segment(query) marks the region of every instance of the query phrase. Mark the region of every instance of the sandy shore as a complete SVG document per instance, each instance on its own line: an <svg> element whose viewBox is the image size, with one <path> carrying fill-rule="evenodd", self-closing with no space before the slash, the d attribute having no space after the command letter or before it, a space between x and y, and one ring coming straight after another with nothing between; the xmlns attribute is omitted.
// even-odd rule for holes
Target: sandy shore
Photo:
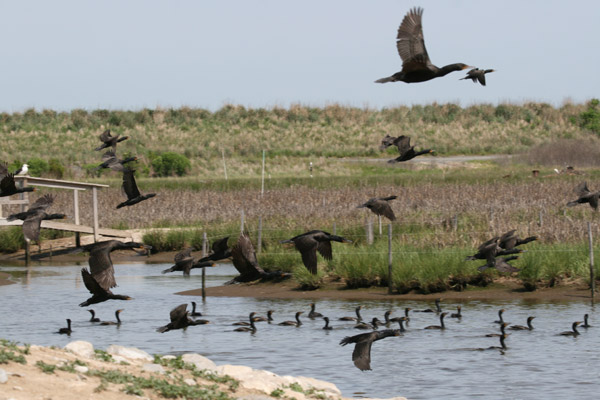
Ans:
<svg viewBox="0 0 600 400"><path fill-rule="evenodd" d="M65 400L98 399L113 400L138 398L147 399L182 398L264 400L279 398L302 400L317 399L344 400L336 386L328 382L304 377L279 376L270 372L242 366L225 365L217 366L210 360L196 354L188 354L178 359L172 356L165 356L158 362L150 355L138 349L112 345L104 351L95 352L92 343L78 341L69 343L64 349L43 347L34 345L27 347L4 341L0 343L0 354L10 360L0 365L0 400L58 399ZM405 399L398 397L394 400Z"/></svg>

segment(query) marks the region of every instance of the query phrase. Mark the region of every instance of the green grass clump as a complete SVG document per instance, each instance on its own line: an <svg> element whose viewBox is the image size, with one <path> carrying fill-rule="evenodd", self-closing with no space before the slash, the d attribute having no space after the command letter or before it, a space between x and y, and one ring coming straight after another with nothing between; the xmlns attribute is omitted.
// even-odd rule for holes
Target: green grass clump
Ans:
<svg viewBox="0 0 600 400"><path fill-rule="evenodd" d="M75 367L76 366L86 366L87 364L77 359L76 360L62 365L58 367L59 370L67 372L74 373L76 372Z"/></svg>
<svg viewBox="0 0 600 400"><path fill-rule="evenodd" d="M26 361L23 355L19 354L16 354L12 351L3 348L1 349L0 350L0 364L6 364L11 361L16 362L22 364L26 364Z"/></svg>
<svg viewBox="0 0 600 400"><path fill-rule="evenodd" d="M0 252L5 253L12 253L24 248L24 238L21 226L13 226L11 227L6 227L0 230Z"/></svg>
<svg viewBox="0 0 600 400"><path fill-rule="evenodd" d="M47 374L54 374L55 368L56 370L56 365L48 364L40 360L36 362L36 366L43 372Z"/></svg>
<svg viewBox="0 0 600 400"><path fill-rule="evenodd" d="M317 270L317 274L312 274L305 266L299 266L293 269L293 277L295 281L299 284L300 289L305 290L313 290L318 289L322 285L325 272L319 269Z"/></svg>
<svg viewBox="0 0 600 400"><path fill-rule="evenodd" d="M112 355L111 355L105 351L100 349L94 349L95 357L100 360L107 362L114 362Z"/></svg>
<svg viewBox="0 0 600 400"><path fill-rule="evenodd" d="M220 391L215 385L203 387L201 386L192 386L182 383L172 383L165 379L153 377L146 378L137 376L117 370L89 370L87 375L101 378L101 390L105 390L109 383L126 385L122 390L138 395L145 390L151 390L155 392L159 395L166 398L175 398L209 400L227 400L232 399L225 393Z"/></svg>

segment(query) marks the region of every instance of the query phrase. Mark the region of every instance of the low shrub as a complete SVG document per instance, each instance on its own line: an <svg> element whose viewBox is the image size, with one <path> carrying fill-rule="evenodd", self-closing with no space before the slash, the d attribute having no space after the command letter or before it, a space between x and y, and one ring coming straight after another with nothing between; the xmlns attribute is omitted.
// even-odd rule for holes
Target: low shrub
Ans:
<svg viewBox="0 0 600 400"><path fill-rule="evenodd" d="M156 176L163 177L176 175L181 176L185 175L191 167L191 162L186 156L173 152L165 152L153 158L151 162L152 167Z"/></svg>

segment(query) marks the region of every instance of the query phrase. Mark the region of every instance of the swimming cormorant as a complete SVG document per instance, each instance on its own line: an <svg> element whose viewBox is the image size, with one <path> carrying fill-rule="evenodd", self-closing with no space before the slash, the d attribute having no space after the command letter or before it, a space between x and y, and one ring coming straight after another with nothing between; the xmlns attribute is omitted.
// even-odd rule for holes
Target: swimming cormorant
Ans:
<svg viewBox="0 0 600 400"><path fill-rule="evenodd" d="M300 311L295 313L295 321L284 321L278 324L278 325L285 326L294 326L299 327L303 324L302 323L299 317L304 312Z"/></svg>
<svg viewBox="0 0 600 400"><path fill-rule="evenodd" d="M191 302L192 306L192 311L189 316L196 317L202 316L202 313L196 311L196 306L197 308L196 302L193 301Z"/></svg>
<svg viewBox="0 0 600 400"><path fill-rule="evenodd" d="M581 323L580 321L576 322L573 322L571 331L565 331L560 333L560 335L565 336L577 336L580 334L577 328Z"/></svg>
<svg viewBox="0 0 600 400"><path fill-rule="evenodd" d="M360 314L360 311L362 307L360 305L355 308L356 317L348 317L350 316L344 317L340 317L339 320L342 321L355 321L359 322L362 321L362 318Z"/></svg>
<svg viewBox="0 0 600 400"><path fill-rule="evenodd" d="M99 324L104 326L111 325L120 325L122 321L120 319L120 314L123 310L124 309L119 309L115 311L116 322L112 321L104 321Z"/></svg>
<svg viewBox="0 0 600 400"><path fill-rule="evenodd" d="M462 318L461 307L459 304L457 307L457 312L450 315L451 318Z"/></svg>
<svg viewBox="0 0 600 400"><path fill-rule="evenodd" d="M499 324L505 323L504 322L503 317L503 313L507 310L503 309L501 309L498 311L498 315L499 319L493 322Z"/></svg>
<svg viewBox="0 0 600 400"><path fill-rule="evenodd" d="M255 321L254 317L256 313L252 311L249 315L249 321L248 326L242 326L235 329L234 330L234 331L239 332L251 332L253 333L257 331L256 327L254 323Z"/></svg>
<svg viewBox="0 0 600 400"><path fill-rule="evenodd" d="M444 312L440 314L440 325L431 325L424 328L425 329L437 329L444 330L445 328L444 322L444 318L448 313L446 312Z"/></svg>
<svg viewBox="0 0 600 400"><path fill-rule="evenodd" d="M315 311L315 307L316 307L315 303L311 303L310 305L311 309L308 315L309 318L312 319L319 317L323 317L323 315L322 314Z"/></svg>
<svg viewBox="0 0 600 400"><path fill-rule="evenodd" d="M323 317L324 322L325 320L325 326L321 329L326 330L330 330L334 329L329 325L329 318L327 317Z"/></svg>
<svg viewBox="0 0 600 400"><path fill-rule="evenodd" d="M59 329L57 333L62 334L70 335L72 332L71 325L71 321L70 319L66 319L68 327L67 325L66 329L65 327Z"/></svg>
<svg viewBox="0 0 600 400"><path fill-rule="evenodd" d="M436 308L435 310L428 308L429 309L419 310L415 310L415 312L423 312L430 313L434 312L439 313L442 311L440 304L441 300L440 298L437 298L434 300Z"/></svg>
<svg viewBox="0 0 600 400"><path fill-rule="evenodd" d="M592 327L592 326L588 324L588 320L589 316L586 312L586 314L584 314L584 321L582 325L581 323L581 327L586 328Z"/></svg>
<svg viewBox="0 0 600 400"><path fill-rule="evenodd" d="M92 322L100 322L100 319L96 317L95 316L95 311L92 309L86 310L91 313L91 317L89 321Z"/></svg>
<svg viewBox="0 0 600 400"><path fill-rule="evenodd" d="M461 63L450 64L440 68L432 64L430 60L425 46L422 25L422 19L423 9L419 7L415 7L408 12L403 19L399 27L397 34L397 50L403 62L401 71L396 73L389 77L378 79L375 83L381 83L401 81L409 83L421 82L444 76L449 73L455 71L463 70L471 67L465 64Z"/></svg>
<svg viewBox="0 0 600 400"><path fill-rule="evenodd" d="M513 325L508 328L508 329L513 330L533 330L534 328L532 324L532 320L536 317L532 316L529 316L527 319L527 326L519 325Z"/></svg>
<svg viewBox="0 0 600 400"><path fill-rule="evenodd" d="M485 337L498 337L502 334L503 334L507 333L505 331L506 327L510 324L508 322L504 322L500 324L500 327L501 333L494 333L486 334Z"/></svg>

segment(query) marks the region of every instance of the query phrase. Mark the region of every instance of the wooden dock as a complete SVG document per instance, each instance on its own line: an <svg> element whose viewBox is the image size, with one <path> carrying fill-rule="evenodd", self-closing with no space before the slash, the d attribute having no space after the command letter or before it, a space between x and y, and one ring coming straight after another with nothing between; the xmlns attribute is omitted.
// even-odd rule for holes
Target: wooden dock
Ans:
<svg viewBox="0 0 600 400"><path fill-rule="evenodd" d="M80 245L80 234L94 234L94 241L98 241L101 236L105 236L119 238L128 240L132 240L132 233L127 230L121 230L106 228L100 228L98 221L98 208L97 191L109 185L91 183L60 180L25 176L14 176L18 186L35 186L56 188L73 190L74 219L75 223L66 223L53 220L42 221L42 228L52 229L75 232L76 247ZM93 213L93 224L90 226L82 225L80 221L79 212L79 191L83 191L92 189ZM23 221L19 220L13 221L7 221L2 212L2 205L21 205L21 210L24 211L29 203L29 198L28 193L22 193L18 195L18 199L0 198L0 226L9 226L22 225Z"/></svg>

